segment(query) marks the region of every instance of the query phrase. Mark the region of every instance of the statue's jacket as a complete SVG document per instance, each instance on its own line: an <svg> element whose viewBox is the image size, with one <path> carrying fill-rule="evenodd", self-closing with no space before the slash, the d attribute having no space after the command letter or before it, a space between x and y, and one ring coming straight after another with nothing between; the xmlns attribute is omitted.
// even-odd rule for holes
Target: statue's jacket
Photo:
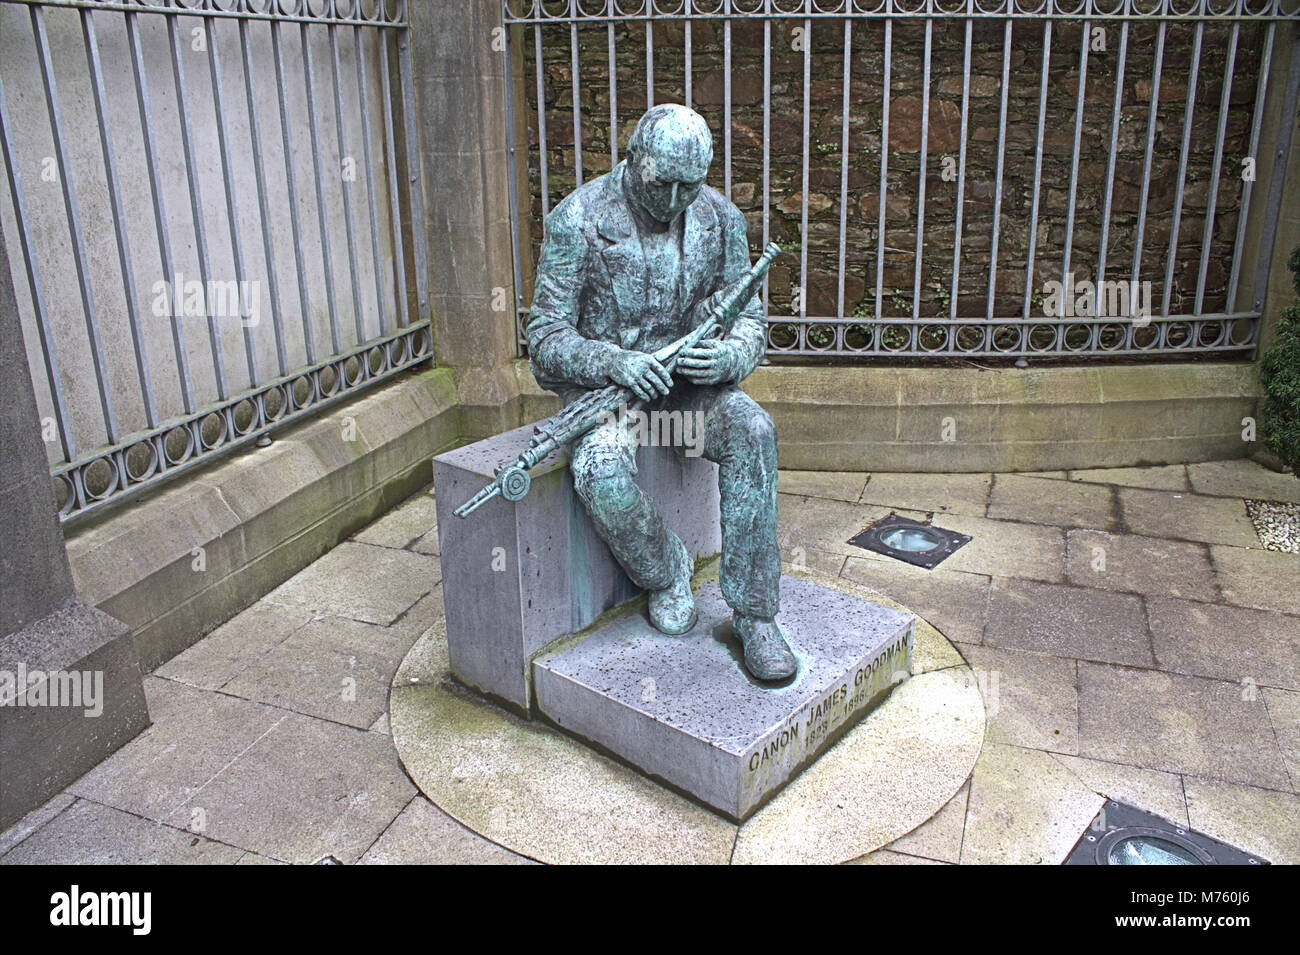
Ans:
<svg viewBox="0 0 1300 955"><path fill-rule="evenodd" d="M706 185L683 214L681 286L678 291L682 312L676 328L647 321L649 276L635 222L622 185L625 162L620 162L611 172L588 181L562 200L546 218L527 335L532 370L539 384L568 401L583 390L608 385L606 370L619 349L652 352L687 333L706 318L711 296L743 276L750 267L746 222L741 212L718 191ZM734 382L745 378L763 358L766 336L764 314L757 296L744 308L725 340L732 344L739 360Z"/></svg>

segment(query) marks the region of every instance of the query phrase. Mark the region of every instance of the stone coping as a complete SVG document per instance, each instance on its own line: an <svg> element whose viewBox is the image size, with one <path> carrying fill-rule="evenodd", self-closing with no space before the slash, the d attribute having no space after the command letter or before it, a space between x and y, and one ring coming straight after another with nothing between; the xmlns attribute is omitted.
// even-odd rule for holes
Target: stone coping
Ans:
<svg viewBox="0 0 1300 955"><path fill-rule="evenodd" d="M248 448L205 466L68 534L67 549L79 598L128 624L134 635L141 669L149 672L249 605L431 481L430 456L457 443L461 432L457 396L449 370L436 368L399 377L274 434L274 442L266 448Z"/></svg>
<svg viewBox="0 0 1300 955"><path fill-rule="evenodd" d="M743 386L773 417L779 434L781 467L791 470L870 470L896 472L1015 472L1185 463L1244 457L1257 451L1258 443L1242 441L1243 417L1255 416L1261 392L1254 362L1204 362L1193 363L1034 365L1027 369L1008 368L779 364L759 367ZM536 385L524 359L514 363L523 413L535 419L554 412L559 401Z"/></svg>
<svg viewBox="0 0 1300 955"><path fill-rule="evenodd" d="M753 816L740 826L544 723L524 720L462 686L449 675L445 634L440 624L428 630L413 647L394 677L389 704L390 727L397 752L411 778L438 807L477 834L534 860L557 863L807 863L848 861L896 840L934 816L965 783L982 748L986 714L972 671L950 642L919 617L915 625L914 676L897 687L889 698ZM845 580L786 567L786 573L897 609L906 609ZM697 574L696 586L716 577L716 561Z"/></svg>

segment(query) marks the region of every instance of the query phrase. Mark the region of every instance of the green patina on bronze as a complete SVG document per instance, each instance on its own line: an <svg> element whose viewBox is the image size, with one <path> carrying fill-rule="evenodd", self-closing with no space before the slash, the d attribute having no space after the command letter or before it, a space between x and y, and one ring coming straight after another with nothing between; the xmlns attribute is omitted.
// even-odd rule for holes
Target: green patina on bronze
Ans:
<svg viewBox="0 0 1300 955"><path fill-rule="evenodd" d="M759 679L778 680L792 675L798 664L774 620L779 608L780 556L776 532L777 444L772 418L737 386L761 361L766 341L765 319L757 298L750 294L718 338L705 338L682 350L672 371L655 354L702 325L751 269L745 221L738 208L704 182L713 155L712 140L702 117L681 105L660 105L646 112L632 135L625 159L609 173L584 184L559 203L547 218L527 335L533 372L539 383L572 406L594 390L621 385L646 404L644 410L694 414L703 425L703 455L718 464L723 545L719 574L722 593L734 612L735 632L744 642L746 666ZM683 633L695 623L689 554L680 539L667 528L655 504L634 482L636 450L625 427L610 419L572 441L568 452L575 487L597 530L634 583L646 590L651 621L664 632Z"/></svg>

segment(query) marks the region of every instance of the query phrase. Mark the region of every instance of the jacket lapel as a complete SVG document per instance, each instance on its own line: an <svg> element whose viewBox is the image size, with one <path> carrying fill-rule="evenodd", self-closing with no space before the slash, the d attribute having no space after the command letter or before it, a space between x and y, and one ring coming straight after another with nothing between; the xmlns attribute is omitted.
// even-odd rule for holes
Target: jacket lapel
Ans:
<svg viewBox="0 0 1300 955"><path fill-rule="evenodd" d="M712 205L704 195L700 195L687 209L685 216L683 244L682 301L684 305L689 305L713 291L721 258L721 240L720 225Z"/></svg>
<svg viewBox="0 0 1300 955"><path fill-rule="evenodd" d="M619 317L619 324L638 321L646 307L647 293L646 264L630 213L621 192L622 162L609 177L608 189L613 193L607 197L597 228L598 234L606 244L601 254L607 270Z"/></svg>

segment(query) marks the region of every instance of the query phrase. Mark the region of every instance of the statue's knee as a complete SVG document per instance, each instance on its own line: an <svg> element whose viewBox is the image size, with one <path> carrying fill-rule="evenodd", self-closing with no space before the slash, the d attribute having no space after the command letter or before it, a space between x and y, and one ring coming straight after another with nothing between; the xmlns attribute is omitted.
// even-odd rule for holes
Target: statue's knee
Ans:
<svg viewBox="0 0 1300 955"><path fill-rule="evenodd" d="M594 506L603 508L622 509L629 507L635 502L638 491L626 462L620 454L595 454L576 459L571 464L575 489L581 500L590 508Z"/></svg>

